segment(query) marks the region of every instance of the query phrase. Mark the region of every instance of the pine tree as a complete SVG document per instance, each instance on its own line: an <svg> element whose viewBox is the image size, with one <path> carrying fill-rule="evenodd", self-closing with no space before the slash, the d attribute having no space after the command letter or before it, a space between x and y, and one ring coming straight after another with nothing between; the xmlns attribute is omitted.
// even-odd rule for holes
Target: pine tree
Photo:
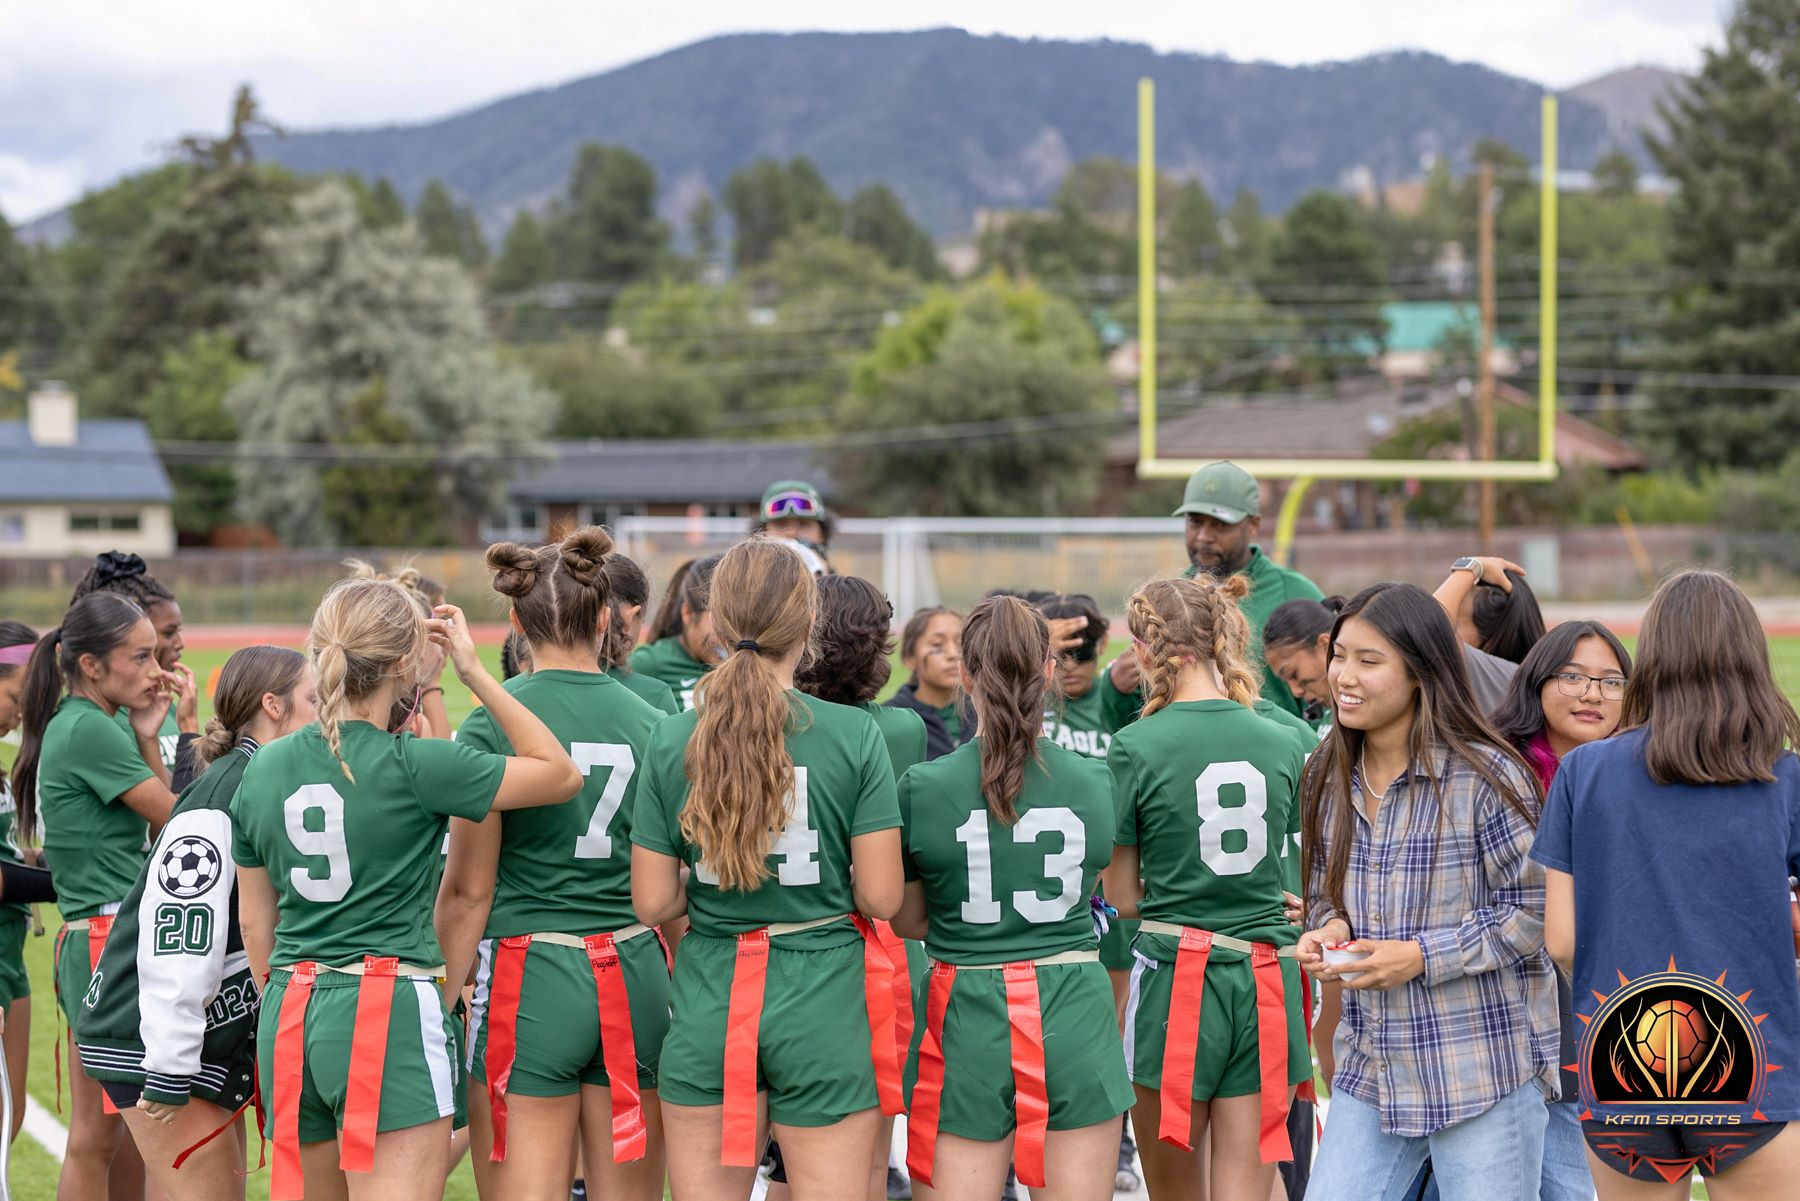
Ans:
<svg viewBox="0 0 1800 1201"><path fill-rule="evenodd" d="M1682 281L1669 293L1659 366L1674 372L1709 375L1800 376L1800 339L1795 336L1795 313L1800 311L1800 212L1793 200L1800 187L1800 94L1793 82L1800 74L1800 0L1741 0L1727 27L1723 48L1707 50L1702 70L1665 106L1666 134L1651 145L1662 169L1679 188L1669 205L1669 263ZM1714 388L1681 385L1656 391L1650 421L1675 461L1690 468L1713 465L1776 467L1800 437L1800 391Z"/></svg>
<svg viewBox="0 0 1800 1201"><path fill-rule="evenodd" d="M500 296L525 291L549 282L555 275L551 249L542 223L527 209L517 214L502 243L501 249L488 282L491 293Z"/></svg>

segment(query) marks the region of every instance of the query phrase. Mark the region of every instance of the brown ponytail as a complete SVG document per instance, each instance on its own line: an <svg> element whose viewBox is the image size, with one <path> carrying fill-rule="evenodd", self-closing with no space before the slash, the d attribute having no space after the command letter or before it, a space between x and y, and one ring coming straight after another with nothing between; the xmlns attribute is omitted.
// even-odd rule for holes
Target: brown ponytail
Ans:
<svg viewBox="0 0 1800 1201"><path fill-rule="evenodd" d="M684 767L691 788L679 822L682 834L726 890L752 891L768 877L767 855L774 840L789 819L795 769L784 744L798 714L776 674L775 663L809 642L816 604L816 583L799 555L786 547L757 537L732 548L719 561L713 573L713 612L718 634L731 653L698 684L697 724L685 750Z"/></svg>
<svg viewBox="0 0 1800 1201"><path fill-rule="evenodd" d="M306 669L306 657L291 649L261 645L240 649L231 655L221 671L214 699L214 714L193 749L194 760L202 769L235 747L244 731L262 710L262 698L269 693L285 697L292 693Z"/></svg>
<svg viewBox="0 0 1800 1201"><path fill-rule="evenodd" d="M982 791L992 817L1010 827L1017 819L1016 803L1023 790L1027 761L1042 764L1037 741L1041 735L1047 688L1046 669L1050 656L1049 625L1040 611L1020 598L1002 595L982 600L967 617L962 637L962 653L979 719Z"/></svg>
<svg viewBox="0 0 1800 1201"><path fill-rule="evenodd" d="M1235 575L1215 583L1191 579L1154 580L1137 591L1127 605L1129 631L1147 646L1149 662L1143 665L1148 681L1148 696L1143 712L1146 717L1171 703L1184 659L1214 666L1227 697L1249 708L1259 698L1259 682L1249 663L1250 628L1239 603L1249 593L1249 580Z"/></svg>
<svg viewBox="0 0 1800 1201"><path fill-rule="evenodd" d="M341 754L341 725L348 704L373 694L385 680L411 667L425 647L426 635L417 600L402 584L384 578L351 577L330 588L316 611L308 636L308 650L313 663L318 689L317 715L322 734L347 779L354 783L354 775Z"/></svg>
<svg viewBox="0 0 1800 1201"><path fill-rule="evenodd" d="M494 573L493 588L508 599L532 648L555 647L574 650L597 648L601 639L600 618L608 603L608 587L604 568L613 546L611 536L601 527L587 526L572 531L559 544L534 548L507 541L489 546L485 562Z"/></svg>

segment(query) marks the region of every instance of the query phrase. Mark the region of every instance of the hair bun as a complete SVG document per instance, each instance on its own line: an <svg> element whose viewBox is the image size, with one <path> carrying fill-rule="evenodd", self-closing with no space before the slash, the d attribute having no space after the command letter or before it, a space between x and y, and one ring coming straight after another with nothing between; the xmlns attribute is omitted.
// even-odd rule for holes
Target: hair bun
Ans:
<svg viewBox="0 0 1800 1201"><path fill-rule="evenodd" d="M613 539L603 528L596 526L584 526L573 531L560 543L559 552L562 568L579 586L592 587L599 582L607 558L614 546Z"/></svg>
<svg viewBox="0 0 1800 1201"><path fill-rule="evenodd" d="M508 597L516 598L530 593L537 583L540 568L537 557L533 550L518 543L504 542L491 545L486 554L486 564L494 574L493 586L496 592Z"/></svg>
<svg viewBox="0 0 1800 1201"><path fill-rule="evenodd" d="M1235 602L1240 601L1249 595L1252 586L1248 576L1241 574L1235 574L1212 586L1223 595Z"/></svg>
<svg viewBox="0 0 1800 1201"><path fill-rule="evenodd" d="M1333 595L1324 598L1318 602L1321 606L1334 615L1341 613L1348 603L1348 599L1340 595Z"/></svg>
<svg viewBox="0 0 1800 1201"><path fill-rule="evenodd" d="M207 723L196 752L203 762L209 762L220 757L231 749L235 741L231 731L218 717L212 717Z"/></svg>

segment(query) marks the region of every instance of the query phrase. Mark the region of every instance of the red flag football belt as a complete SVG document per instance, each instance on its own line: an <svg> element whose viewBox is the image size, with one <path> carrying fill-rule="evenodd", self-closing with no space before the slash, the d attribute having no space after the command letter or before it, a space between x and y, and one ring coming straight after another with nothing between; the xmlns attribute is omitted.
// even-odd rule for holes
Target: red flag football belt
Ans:
<svg viewBox="0 0 1800 1201"><path fill-rule="evenodd" d="M1265 1164L1294 1158L1287 1132L1287 1040L1284 989L1279 959L1294 957L1294 948L1252 942L1189 927L1147 920L1139 928L1145 932L1179 938L1171 995L1162 1072L1160 1139L1191 1152L1190 1140L1193 1078L1199 1035L1204 978L1211 949L1216 946L1248 954L1255 984L1260 1070L1260 1157Z"/></svg>
<svg viewBox="0 0 1800 1201"><path fill-rule="evenodd" d="M798 923L779 923L738 935L729 1002L723 1065L723 1121L721 1162L724 1166L755 1167L762 1151L756 1139L756 1090L759 1032L771 939L836 923L848 916L864 939L865 997L871 1033L871 1054L881 1113L895 1116L903 1111L899 1053L895 1035L896 1016L892 961L873 924L858 913Z"/></svg>
<svg viewBox="0 0 1800 1201"><path fill-rule="evenodd" d="M602 1050L608 1077L612 1110L614 1162L640 1160L646 1153L647 1135L637 1075L637 1058L628 994L617 944L654 932L647 925L635 924L613 932L584 935L538 933L499 939L492 970L485 1063L493 1129L492 1162L504 1162L507 1144L507 1112L505 1092L517 1054L517 1025L525 961L532 942L579 948L587 954L595 984Z"/></svg>
<svg viewBox="0 0 1800 1201"><path fill-rule="evenodd" d="M68 934L86 932L90 976L96 971L106 942L115 920L115 915L105 914L83 919L77 919L66 922L57 948L59 955ZM59 1114L61 1111L61 1045L63 1040L59 1038L54 1044L55 1087ZM107 1094L102 1089L102 1105L104 1114L115 1115L120 1112ZM73 1033L72 1026L66 1035L72 1045ZM72 1004L81 1003L78 997ZM62 1018L59 1008L59 1023Z"/></svg>
<svg viewBox="0 0 1800 1201"><path fill-rule="evenodd" d="M1010 1036L1011 1062L1015 1088L1016 1131L1013 1160L1019 1180L1031 1188L1045 1188L1044 1148L1049 1114L1041 1014L1036 972L1038 967L1099 961L1096 950L1077 950L1035 959L996 964L956 965L933 961L929 981L925 1035L921 1042L919 1069L908 1122L908 1171L912 1177L931 1186L945 1077L945 1062L942 1041L945 1016L957 972L991 970L1003 972Z"/></svg>
<svg viewBox="0 0 1800 1201"><path fill-rule="evenodd" d="M331 972L360 976L356 1008L340 1148L340 1166L343 1171L366 1172L372 1171L390 1014L397 977L443 979L444 967L424 968L399 963L395 958L368 956L359 964L332 966L307 961L273 969L291 973L280 1007L274 1052L273 1110L275 1151L271 1182L271 1201L303 1201L304 1185L299 1153L299 1106L304 1069L305 1015L318 973Z"/></svg>
<svg viewBox="0 0 1800 1201"><path fill-rule="evenodd" d="M878 939L887 957L892 973L892 990L895 1013L895 1039L898 1061L903 1064L907 1056L915 1026L915 1019L909 969L904 941L894 933L888 921L872 921Z"/></svg>

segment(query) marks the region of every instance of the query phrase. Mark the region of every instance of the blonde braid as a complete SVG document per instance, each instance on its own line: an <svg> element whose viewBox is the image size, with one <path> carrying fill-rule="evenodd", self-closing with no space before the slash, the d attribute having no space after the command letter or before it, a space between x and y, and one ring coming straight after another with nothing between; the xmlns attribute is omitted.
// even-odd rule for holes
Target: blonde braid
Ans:
<svg viewBox="0 0 1800 1201"><path fill-rule="evenodd" d="M1248 620L1242 611L1240 601L1249 593L1249 581L1241 576L1236 576L1206 588L1211 610L1209 617L1213 632L1213 660L1228 697L1247 707L1254 707L1260 696L1259 679L1251 669L1249 647L1251 636Z"/></svg>
<svg viewBox="0 0 1800 1201"><path fill-rule="evenodd" d="M317 690L316 712L321 731L333 755L337 760L346 779L354 783L354 776L341 751L341 714L347 703L348 663L344 648L337 643L327 643L316 648L313 656Z"/></svg>
<svg viewBox="0 0 1800 1201"><path fill-rule="evenodd" d="M1142 716L1149 716L1173 701L1179 670L1176 660L1179 649L1170 637L1165 620L1148 594L1153 584L1133 595L1128 605L1128 626L1135 637L1145 643L1150 652L1151 663L1144 665L1148 678L1148 695Z"/></svg>

